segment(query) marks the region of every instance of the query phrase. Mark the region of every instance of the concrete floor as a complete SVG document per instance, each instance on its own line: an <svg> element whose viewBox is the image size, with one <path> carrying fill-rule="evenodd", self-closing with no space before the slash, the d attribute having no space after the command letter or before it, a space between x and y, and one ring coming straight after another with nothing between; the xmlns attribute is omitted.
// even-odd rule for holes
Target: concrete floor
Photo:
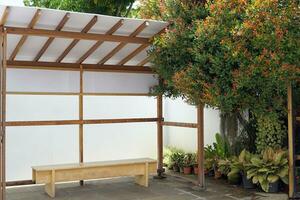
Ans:
<svg viewBox="0 0 300 200"><path fill-rule="evenodd" d="M206 180L207 188L205 191L196 191L192 189L193 184L181 178L172 176L168 176L168 178L163 180L157 180L150 177L150 184L149 188L144 188L135 184L133 178L128 177L124 178L107 179L98 181L92 181L86 182L82 188L78 183L58 184L56 186L56 200L252 200L256 199L263 200L283 200L287 199L286 194L273 195L269 196L265 194L256 193L255 190L245 190L240 187L230 185L221 180L208 179ZM7 189L7 200L46 200L51 199L44 192L43 186L29 186L25 187L15 187Z"/></svg>

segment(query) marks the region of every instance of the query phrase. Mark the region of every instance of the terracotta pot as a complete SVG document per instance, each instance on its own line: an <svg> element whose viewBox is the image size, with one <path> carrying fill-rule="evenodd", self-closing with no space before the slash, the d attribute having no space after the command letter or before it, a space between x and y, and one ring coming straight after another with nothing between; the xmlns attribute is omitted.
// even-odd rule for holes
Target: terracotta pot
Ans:
<svg viewBox="0 0 300 200"><path fill-rule="evenodd" d="M183 169L183 173L187 175L190 174L191 174L192 170L192 167L184 167Z"/></svg>
<svg viewBox="0 0 300 200"><path fill-rule="evenodd" d="M216 179L220 179L222 177L222 173L220 171L216 170L214 172L214 178Z"/></svg>
<svg viewBox="0 0 300 200"><path fill-rule="evenodd" d="M198 167L196 166L194 166L194 174L196 174L197 176L198 172Z"/></svg>

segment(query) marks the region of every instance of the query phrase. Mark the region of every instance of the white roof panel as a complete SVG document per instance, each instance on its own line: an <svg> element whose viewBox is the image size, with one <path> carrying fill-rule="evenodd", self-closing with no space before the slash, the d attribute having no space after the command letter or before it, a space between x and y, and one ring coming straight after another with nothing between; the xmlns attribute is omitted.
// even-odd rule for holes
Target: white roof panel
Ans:
<svg viewBox="0 0 300 200"><path fill-rule="evenodd" d="M62 29L64 31L81 32L84 27L89 23L94 16L97 16L98 20L89 31L89 33L104 34L116 24L119 20L123 19L123 23L121 27L113 33L116 35L128 36L138 28L146 20L138 19L123 18L110 16L75 12L74 12L41 8L27 7L9 6L9 11L7 19L4 25L12 27L22 27L26 28L39 8L41 10L41 14L34 28L40 29L55 30L57 26L66 14L69 13L69 18ZM48 38L46 37L42 37L30 36L20 49L15 59L16 60L25 60L32 61L44 45ZM39 61L55 62L58 57L60 56L73 40L66 38L55 38L51 44L43 54ZM82 40L70 51L62 61L71 63L75 62L83 55L84 55L87 51L97 41L90 41ZM117 46L118 42L105 42L83 62L86 63L96 64L105 56ZM149 24L137 37L150 38L152 37L166 27L168 23L160 21L148 20ZM109 60L105 64L116 64L136 49L140 44L128 44ZM8 34L8 55L9 57L17 45L21 37L18 35L12 35ZM145 49L126 64L135 65L148 56ZM0 5L0 16L3 16L6 6L4 5Z"/></svg>

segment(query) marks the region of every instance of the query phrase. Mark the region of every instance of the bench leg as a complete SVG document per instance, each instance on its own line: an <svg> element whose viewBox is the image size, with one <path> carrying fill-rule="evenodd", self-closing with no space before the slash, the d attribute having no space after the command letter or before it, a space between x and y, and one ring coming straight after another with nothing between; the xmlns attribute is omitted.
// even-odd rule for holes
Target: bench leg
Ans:
<svg viewBox="0 0 300 200"><path fill-rule="evenodd" d="M45 185L45 192L52 198L56 197L55 196L55 172L56 171L52 170L50 182Z"/></svg>
<svg viewBox="0 0 300 200"><path fill-rule="evenodd" d="M135 182L140 185L146 187L148 187L149 173L149 168L148 163L145 163L145 168L144 175L141 175L135 176Z"/></svg>

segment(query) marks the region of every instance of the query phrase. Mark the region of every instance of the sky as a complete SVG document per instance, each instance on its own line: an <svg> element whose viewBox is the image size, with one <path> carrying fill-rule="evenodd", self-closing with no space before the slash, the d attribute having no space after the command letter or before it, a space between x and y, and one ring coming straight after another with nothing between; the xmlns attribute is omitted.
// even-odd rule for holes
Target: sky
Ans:
<svg viewBox="0 0 300 200"><path fill-rule="evenodd" d="M11 5L23 6L24 5L23 0L0 0L0 4Z"/></svg>

